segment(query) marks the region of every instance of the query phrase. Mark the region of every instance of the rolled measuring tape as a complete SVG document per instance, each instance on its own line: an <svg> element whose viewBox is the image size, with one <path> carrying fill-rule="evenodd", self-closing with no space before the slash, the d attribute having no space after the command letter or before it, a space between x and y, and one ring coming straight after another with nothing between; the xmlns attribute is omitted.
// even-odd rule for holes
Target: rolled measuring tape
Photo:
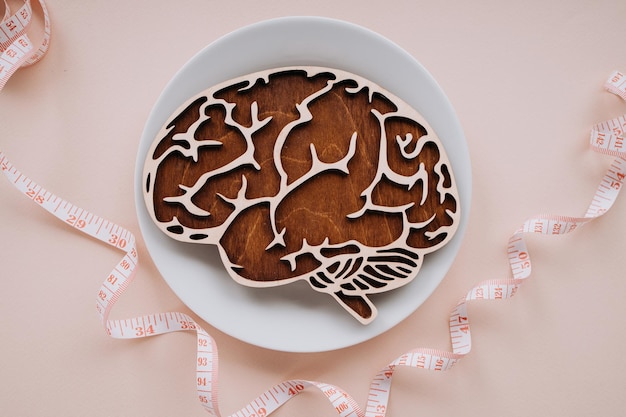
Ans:
<svg viewBox="0 0 626 417"><path fill-rule="evenodd" d="M4 0L5 13L0 23L0 92L11 76L21 67L31 65L41 60L46 53L48 49L50 41L50 22L49 13L43 0L39 0L39 4L42 10L44 22L44 28L42 40L37 47L33 44L27 33L32 21L33 13L30 0L25 0L23 5L16 12L12 14L9 6L7 0Z"/></svg>
<svg viewBox="0 0 626 417"><path fill-rule="evenodd" d="M626 115L593 126L590 137L590 145L595 151L615 157L600 183L585 214L581 217L541 214L528 219L509 237L507 249L512 278L480 282L468 291L451 311L449 322L451 351L421 348L404 353L386 366L372 379L365 408L361 408L348 393L336 386L320 382L304 380L287 380L272 387L230 416L235 417L262 417L270 414L289 400L308 388L316 388L327 398L340 416L384 417L386 413L394 370L401 366L441 371L449 369L471 351L471 334L467 308L468 302L475 300L505 300L515 295L519 287L531 275L532 263L523 236L529 233L547 235L560 235L568 233L606 213L617 199L626 175L626 153L623 146L626 135ZM135 236L128 230L77 206L55 195L21 173L0 150L0 170L22 194L69 226L122 251L124 255L104 280L96 295L96 310L107 334L118 339L134 339L181 331L195 331L197 344L196 365L196 381L198 401L210 415L221 417L217 396L219 358L216 344L213 338L187 314L174 312L145 315L129 319L113 320L108 319L111 310L133 279L138 266L138 255ZM7 40L0 45L1 82L0 90L12 74L23 64L42 57L46 50L48 41L37 49L27 40L28 49L19 41L25 39L28 22L11 37L7 36L6 27L16 27L15 16L29 16L33 13L27 0L23 6L14 16L6 11L1 30ZM616 70L604 85L606 89L626 100L626 76ZM3 60L9 49L22 54L20 58L10 61ZM49 41L49 23L44 2L40 1L45 17L47 38Z"/></svg>

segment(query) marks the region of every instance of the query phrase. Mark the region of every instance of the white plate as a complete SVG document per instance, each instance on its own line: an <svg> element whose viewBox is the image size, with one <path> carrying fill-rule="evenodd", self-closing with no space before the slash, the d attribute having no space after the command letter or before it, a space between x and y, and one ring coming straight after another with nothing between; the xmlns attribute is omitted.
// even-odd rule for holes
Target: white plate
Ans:
<svg viewBox="0 0 626 417"><path fill-rule="evenodd" d="M240 29L215 41L192 58L173 78L163 91L148 119L139 145L135 179L136 203L140 227L149 252L162 276L177 295L190 309L212 326L238 339L258 346L281 351L302 352L326 351L345 347L365 341L391 328L407 317L428 298L446 274L458 251L468 218L471 192L471 171L468 150L462 130L452 107L443 92L427 71L410 55L392 42L369 30L341 21L316 17L291 17L266 21ZM145 208L142 192L142 168L150 145L163 123L189 97L220 82L260 70L291 65L317 65L342 69L368 78L402 99L421 113L436 131L448 154L459 189L462 214L457 234L445 247L427 256L417 277L409 285L371 298L380 311L378 317L368 326L361 325L329 296L315 292L304 282L273 288L249 288L236 283L228 276L219 258L216 247L181 243L165 236L152 222Z"/></svg>

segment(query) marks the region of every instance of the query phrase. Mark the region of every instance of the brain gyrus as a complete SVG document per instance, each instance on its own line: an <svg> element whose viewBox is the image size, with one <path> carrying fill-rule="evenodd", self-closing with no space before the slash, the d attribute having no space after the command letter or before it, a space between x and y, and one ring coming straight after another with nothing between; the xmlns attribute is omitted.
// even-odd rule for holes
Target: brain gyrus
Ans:
<svg viewBox="0 0 626 417"><path fill-rule="evenodd" d="M417 275L425 255L445 245L456 232L460 216L458 192L450 164L438 137L418 112L371 81L340 70L315 67L268 69L217 85L186 101L162 128L151 147L144 166L145 202L152 219L165 234L181 241L216 245L228 274L240 284L257 287L281 285L305 279L314 290L328 294L364 325L374 320L377 310L368 295L389 291L407 284Z"/></svg>

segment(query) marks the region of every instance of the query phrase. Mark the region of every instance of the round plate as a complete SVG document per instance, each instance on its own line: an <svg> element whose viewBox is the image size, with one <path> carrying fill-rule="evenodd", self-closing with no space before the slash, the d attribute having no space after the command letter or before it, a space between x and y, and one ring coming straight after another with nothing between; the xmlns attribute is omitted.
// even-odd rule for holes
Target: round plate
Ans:
<svg viewBox="0 0 626 417"><path fill-rule="evenodd" d="M347 347L367 340L393 327L409 315L428 298L446 274L458 251L468 218L471 192L471 169L466 142L455 112L443 92L431 76L416 60L394 43L367 29L341 21L316 17L290 17L265 21L235 31L215 41L192 58L173 78L165 88L150 114L140 141L135 176L135 198L140 227L149 252L162 276L177 295L193 312L214 327L238 339L264 348L294 352L317 352ZM243 75L261 70L292 65L316 65L346 70L371 80L402 99L423 115L437 133L445 148L452 166L460 196L461 218L457 234L445 247L425 257L423 266L415 279L403 288L370 297L379 310L378 317L365 327L348 314L329 296L313 291L305 281L273 288L250 288L238 284L229 277L221 262L215 246L180 243L166 236L154 225L145 208L142 192L142 174L145 157L151 144L162 125L177 108L191 96L218 83Z"/></svg>

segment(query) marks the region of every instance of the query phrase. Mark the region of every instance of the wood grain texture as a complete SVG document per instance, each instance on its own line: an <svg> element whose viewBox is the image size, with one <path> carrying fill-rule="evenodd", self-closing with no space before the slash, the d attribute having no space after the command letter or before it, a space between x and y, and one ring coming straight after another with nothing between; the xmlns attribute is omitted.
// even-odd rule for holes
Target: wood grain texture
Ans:
<svg viewBox="0 0 626 417"><path fill-rule="evenodd" d="M458 197L452 171L439 139L418 113L380 87L351 73L324 68L305 67L270 70L226 82L190 99L170 119L155 140L145 166L146 204L156 224L167 234L181 241L217 244L228 272L237 281L250 286L274 286L305 278L315 290L328 293L364 324L373 320L377 311L366 295L398 288L415 277L425 254L445 244L455 232L459 216Z"/></svg>

